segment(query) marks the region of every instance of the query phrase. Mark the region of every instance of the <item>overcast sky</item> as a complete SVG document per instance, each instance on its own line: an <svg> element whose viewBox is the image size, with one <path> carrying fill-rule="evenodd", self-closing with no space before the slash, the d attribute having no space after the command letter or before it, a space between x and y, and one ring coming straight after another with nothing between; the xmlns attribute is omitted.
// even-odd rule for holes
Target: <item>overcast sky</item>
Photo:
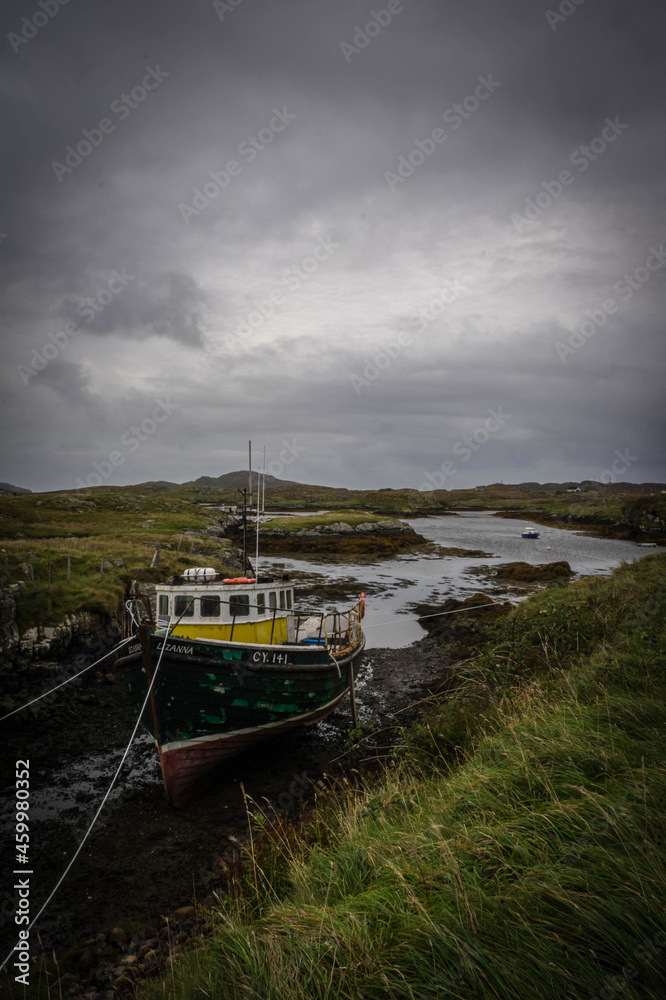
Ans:
<svg viewBox="0 0 666 1000"><path fill-rule="evenodd" d="M178 482L244 467L250 437L258 466L266 445L269 471L285 479L351 487L465 487L497 481L607 479L665 481L662 416L665 264L664 12L655 0L539 4L533 0L377 0L116 0L41 0L6 0L2 7L3 144L0 227L4 412L0 480L37 490L164 479Z"/></svg>

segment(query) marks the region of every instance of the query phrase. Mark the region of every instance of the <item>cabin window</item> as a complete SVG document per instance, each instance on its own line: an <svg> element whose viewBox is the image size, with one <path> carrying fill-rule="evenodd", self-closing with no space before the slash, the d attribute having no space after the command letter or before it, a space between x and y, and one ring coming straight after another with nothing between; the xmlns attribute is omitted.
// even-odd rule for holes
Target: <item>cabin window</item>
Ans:
<svg viewBox="0 0 666 1000"><path fill-rule="evenodd" d="M286 594L286 602L287 610L291 610L292 608L292 591L287 589Z"/></svg>
<svg viewBox="0 0 666 1000"><path fill-rule="evenodd" d="M280 602L280 609L285 609L285 592L286 591L282 590L279 592Z"/></svg>
<svg viewBox="0 0 666 1000"><path fill-rule="evenodd" d="M194 599L193 595L179 595L175 597L175 605L174 612L176 617L182 617L186 618L194 616Z"/></svg>
<svg viewBox="0 0 666 1000"><path fill-rule="evenodd" d="M232 617L243 616L248 616L250 612L250 594L237 594L230 596L230 612Z"/></svg>
<svg viewBox="0 0 666 1000"><path fill-rule="evenodd" d="M158 614L162 615L166 615L169 611L169 600L168 595L159 595L159 601Z"/></svg>
<svg viewBox="0 0 666 1000"><path fill-rule="evenodd" d="M277 608L276 592L269 592L269 609L274 610Z"/></svg>
<svg viewBox="0 0 666 1000"><path fill-rule="evenodd" d="M257 593L257 614L261 615L265 614L265 593Z"/></svg>
<svg viewBox="0 0 666 1000"><path fill-rule="evenodd" d="M220 617L220 600L219 596L209 596L201 598L201 617Z"/></svg>

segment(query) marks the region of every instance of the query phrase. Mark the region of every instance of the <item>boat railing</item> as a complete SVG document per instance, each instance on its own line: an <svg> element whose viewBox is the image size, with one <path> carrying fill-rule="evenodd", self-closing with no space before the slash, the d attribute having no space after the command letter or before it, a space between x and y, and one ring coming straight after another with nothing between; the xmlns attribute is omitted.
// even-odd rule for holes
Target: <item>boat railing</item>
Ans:
<svg viewBox="0 0 666 1000"><path fill-rule="evenodd" d="M299 633L306 620L309 624L307 637L322 644L333 653L358 645L362 640L362 629L361 622L363 614L362 600L359 601L345 612L312 612L308 613L298 612L294 614L296 631L294 642L298 643L300 639ZM318 624L313 630L313 619L318 620Z"/></svg>

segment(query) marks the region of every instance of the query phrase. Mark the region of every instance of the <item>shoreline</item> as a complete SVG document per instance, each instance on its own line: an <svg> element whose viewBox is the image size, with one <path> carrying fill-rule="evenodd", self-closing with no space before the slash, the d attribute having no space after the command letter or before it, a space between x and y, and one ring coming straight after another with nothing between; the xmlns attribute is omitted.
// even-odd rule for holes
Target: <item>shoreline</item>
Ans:
<svg viewBox="0 0 666 1000"><path fill-rule="evenodd" d="M308 832L316 827L318 813L313 798L336 813L349 799L367 803L360 815L366 827L377 820L371 806L388 795L388 803L395 803L396 791L389 792L399 779L389 763L398 743L406 743L407 752L428 763L435 749L450 761L440 780L460 783L455 776L475 749L487 725L496 725L499 740L510 739L512 713L528 711L536 692L534 685L546 667L541 662L538 642L534 647L534 659L528 659L526 674L514 676L515 658L531 648L536 613L556 615L537 620L539 628L564 636L575 626L590 653L594 653L596 639L589 635L588 616L602 642L606 635L615 642L622 642L625 632L631 639L635 616L648 614L659 625L656 616L664 585L655 580L652 590L643 591L642 603L620 603L623 616L616 625L606 626L606 603L616 591L603 577L588 577L570 584L559 585L535 595L530 606L522 605L516 617L518 643L514 650L514 632L509 624L493 634L499 644L482 651L496 620L511 608L506 602L462 616L426 620L429 634L407 650L374 650L374 681L382 671L384 691L391 696L391 713L385 724L400 727L392 736L380 720L379 726L361 725L355 734L355 746L342 741L338 749L331 748L321 776L314 769L293 791L291 809L281 811L276 790L264 789L278 806L277 833L259 837L260 828L253 819L253 848L247 835L248 820L239 786L235 783L235 815L227 815L225 831L217 823L213 831L219 844L224 840L228 849L220 849L208 873L217 879L206 886L187 884L187 876L174 865L176 844L184 845L192 869L201 838L208 836L202 803L193 803L196 815L186 816L184 811L160 808L154 794L139 800L139 815L124 815L133 810L130 798L91 841L98 859L105 854L111 839L120 837L126 871L115 874L115 880L132 878L130 855L147 863L151 850L158 855L156 866L169 884L180 874L181 895L172 894L170 907L140 922L137 914L109 910L109 919L90 926L88 935L80 934L75 945L59 955L60 966L68 996L102 1000L130 993L138 982L141 995L160 989L162 979L179 955L177 975L189 975L198 960L186 957L192 948L204 947L204 958L208 953L207 939L226 933L215 914L219 899L228 899L232 911L235 891L253 898L252 859L256 855L263 871L270 871L269 860L276 860L276 879L288 859L281 856L279 843L294 837L307 852ZM94 858L82 856L76 891L99 892L106 879L108 896L111 873L107 870L89 883L90 865L95 876ZM618 581L643 580L659 568L663 577L659 556L648 557L647 563L621 567L614 575ZM252 771L259 762L253 760L242 777L253 813L256 805L270 811L257 787L250 785ZM595 863L587 853L568 858L555 847L556 873L565 864ZM396 700L397 685L405 674L405 656L417 667L408 673L420 675L408 691L405 687ZM544 674L541 683L554 685L553 691L567 690L566 679L560 678L561 665L555 664L550 682ZM483 594L462 601L448 600L441 608L469 606L488 600ZM473 664L480 654L493 669L489 678ZM144 840L155 836L166 815L170 826L158 843ZM579 669L576 637L570 641L573 669ZM403 824L402 813L395 809L387 814L388 823ZM440 606L418 606L419 615L436 613ZM488 844L486 821L481 819L481 847ZM524 788L522 756L516 781ZM477 694L467 703L470 680ZM472 814L460 820L465 827L474 821ZM151 824L145 825L150 810L154 813ZM464 796L458 809L466 814ZM525 905L541 905L538 897ZM135 885L134 892L140 894L145 887ZM503 657L509 657L497 677ZM483 699L477 708L474 699L481 695ZM598 722L591 725L596 739ZM274 905L270 893L265 905ZM504 652L507 638L512 649ZM435 692L447 693L445 701ZM535 747L541 747L541 731ZM423 902L428 905L428 886ZM410 823L408 810L403 822ZM511 894L510 883L503 892ZM367 694L377 694L374 686ZM598 597L583 599L589 593ZM521 686L525 682L532 694ZM562 811L557 803L556 816ZM551 644L551 656L557 648ZM497 919L504 919L501 909Z"/></svg>
<svg viewBox="0 0 666 1000"><path fill-rule="evenodd" d="M132 978L131 968L143 975L165 968L173 945L179 950L198 938L208 925L199 907L216 905L215 892L224 894L228 874L238 865L243 843L247 843L247 816L239 784L270 812L265 800L273 801L277 815L294 822L313 806L322 779L360 780L372 782L382 763L363 760L373 743L365 743L360 754L346 746L352 724L348 703L329 722L337 734L328 749L312 757L312 742L307 731L282 739L267 762L263 747L237 758L223 782L178 811L166 803L160 782L125 790L106 808L62 888L33 933L41 933L47 951L54 947L70 988L79 983L81 995L97 988L100 999L105 991ZM57 780L57 788L64 790L56 774L70 771L78 758L94 758L114 744L118 749L126 743L133 725L120 681L110 673L90 679L34 719L12 726L1 755L7 768L29 739L33 777L40 773L42 785ZM420 701L446 682L459 659L484 637L489 615L505 614L512 605L495 601L497 608L448 619L447 644L461 643L459 657L442 648L442 635L427 635L407 649L378 648L363 654L373 680L359 685L364 708L377 730L418 718ZM34 881L47 895L54 880L53 872L65 867L88 825L84 818L77 820L66 811L61 820L34 821L36 861ZM108 782L98 781L85 806L90 820ZM6 951L13 945L3 939L14 930L6 923L1 933ZM54 767L51 747L60 739L60 750ZM61 739L63 723L69 725L69 734ZM406 654L410 659L409 678L404 668ZM35 912L43 902L35 895ZM123 957L138 959L121 965ZM126 927L125 940L117 931ZM153 772L159 771L155 754Z"/></svg>
<svg viewBox="0 0 666 1000"><path fill-rule="evenodd" d="M638 544L654 542L658 546L666 545L666 533L658 529L651 531L642 530L628 523L614 521L610 518L605 518L593 515L562 515L545 511L537 512L526 510L516 510L514 511L495 511L493 517L519 520L523 517L528 521L551 527L561 528L580 532L591 537L630 541L634 541Z"/></svg>

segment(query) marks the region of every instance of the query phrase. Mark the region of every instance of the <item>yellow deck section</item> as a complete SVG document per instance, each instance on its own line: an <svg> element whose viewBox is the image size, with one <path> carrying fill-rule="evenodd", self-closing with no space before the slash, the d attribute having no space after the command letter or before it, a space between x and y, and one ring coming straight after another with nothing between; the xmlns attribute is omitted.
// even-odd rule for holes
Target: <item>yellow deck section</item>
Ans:
<svg viewBox="0 0 666 1000"><path fill-rule="evenodd" d="M276 618L271 641L271 631L273 627L272 616L264 620L251 622L241 622L237 621L233 627L233 641L238 642L264 644L280 644L288 641L287 621L286 617ZM200 638L222 640L232 640L232 624L190 624L182 621L171 634L182 637L193 639Z"/></svg>

